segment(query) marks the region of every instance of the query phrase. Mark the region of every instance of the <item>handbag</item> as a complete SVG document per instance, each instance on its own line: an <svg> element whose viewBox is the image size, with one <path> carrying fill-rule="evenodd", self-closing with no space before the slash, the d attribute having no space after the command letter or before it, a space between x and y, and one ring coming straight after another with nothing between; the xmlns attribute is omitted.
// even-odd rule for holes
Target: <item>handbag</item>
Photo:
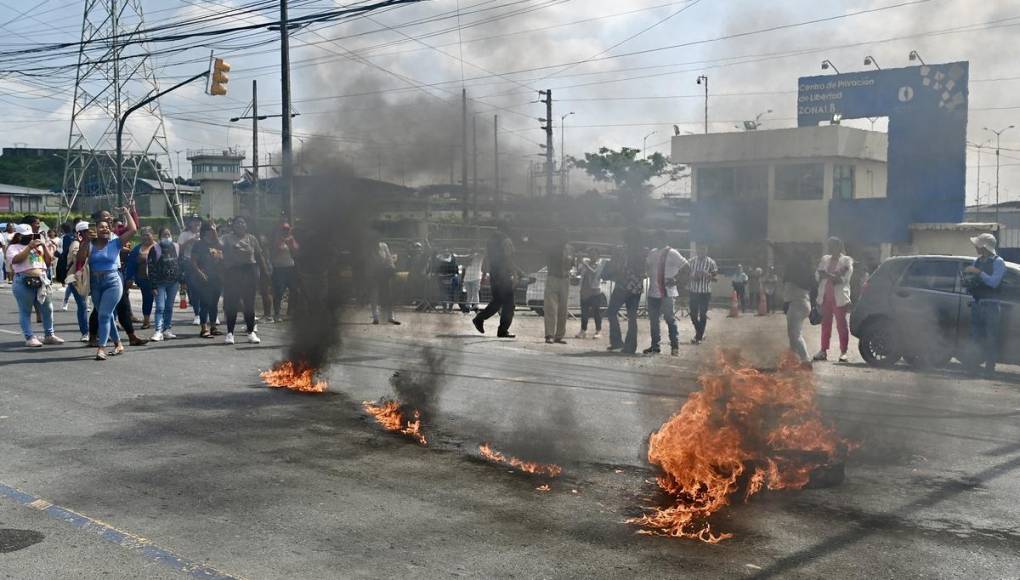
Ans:
<svg viewBox="0 0 1020 580"><path fill-rule="evenodd" d="M817 325L821 324L822 320L822 316L816 304L812 304L811 309L809 313L809 321L811 325Z"/></svg>
<svg viewBox="0 0 1020 580"><path fill-rule="evenodd" d="M82 268L75 272L75 283L77 292L82 296L88 296L90 293L90 267L87 259L82 267Z"/></svg>

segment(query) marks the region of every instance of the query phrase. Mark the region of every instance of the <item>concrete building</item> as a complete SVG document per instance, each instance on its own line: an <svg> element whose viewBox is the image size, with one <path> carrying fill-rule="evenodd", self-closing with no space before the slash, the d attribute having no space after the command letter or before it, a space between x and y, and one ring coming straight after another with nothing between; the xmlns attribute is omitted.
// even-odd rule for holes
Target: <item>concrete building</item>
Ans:
<svg viewBox="0 0 1020 580"><path fill-rule="evenodd" d="M692 190L691 238L693 242L712 244L712 255L756 265L768 263L772 258L772 244L812 244L820 247L830 234L830 213L833 201L886 198L886 170L887 134L833 125L770 130L675 136L672 141L672 161L689 165L693 173ZM857 254L875 259L891 255L891 244L867 244L854 249Z"/></svg>
<svg viewBox="0 0 1020 580"><path fill-rule="evenodd" d="M186 157L192 164L192 180L200 182L201 199L198 209L200 215L218 219L232 217L238 214L238 206L233 185L242 178L241 162L245 157L245 152L232 148L221 150L189 150Z"/></svg>
<svg viewBox="0 0 1020 580"><path fill-rule="evenodd" d="M0 213L24 214L31 213L54 213L59 211L61 206L61 197L59 193L55 193L48 190L8 184L0 184Z"/></svg>

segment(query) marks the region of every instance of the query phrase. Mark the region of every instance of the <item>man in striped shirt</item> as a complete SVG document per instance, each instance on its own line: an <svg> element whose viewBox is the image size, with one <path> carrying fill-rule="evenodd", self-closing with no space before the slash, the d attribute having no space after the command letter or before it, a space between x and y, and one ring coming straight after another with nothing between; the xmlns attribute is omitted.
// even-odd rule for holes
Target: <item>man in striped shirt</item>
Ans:
<svg viewBox="0 0 1020 580"><path fill-rule="evenodd" d="M690 304L690 314L695 331L695 336L692 340L691 344L700 344L704 339L707 322L707 315L711 298L712 285L717 277L718 269L714 260L707 255L707 247L702 244L696 244L695 250L696 256L689 262L690 274L688 285Z"/></svg>

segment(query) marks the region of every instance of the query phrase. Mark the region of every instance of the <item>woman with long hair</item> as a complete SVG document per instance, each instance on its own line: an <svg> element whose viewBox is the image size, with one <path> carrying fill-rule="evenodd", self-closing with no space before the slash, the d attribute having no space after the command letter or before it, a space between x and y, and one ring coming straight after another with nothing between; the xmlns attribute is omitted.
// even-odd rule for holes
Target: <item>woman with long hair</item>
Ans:
<svg viewBox="0 0 1020 580"><path fill-rule="evenodd" d="M840 350L839 362L848 361L849 332L847 318L851 302L850 287L854 264L852 258L844 253L845 249L843 242L839 238L831 237L827 244L828 253L819 262L816 272L816 278L818 282L818 295L817 300L820 307L822 318L821 349L813 358L817 361L827 360L827 351L829 350L834 318L839 336Z"/></svg>
<svg viewBox="0 0 1020 580"><path fill-rule="evenodd" d="M89 342L89 312L87 302L85 297L78 287L78 281L76 275L75 259L82 243L86 243L86 238L89 227L88 222L82 221L74 225L74 236L69 244L65 245L65 252L68 256L68 264L66 268L64 282L69 296L74 298L76 306L76 313L77 321L81 335L81 342ZM66 311L66 302L64 308Z"/></svg>
<svg viewBox="0 0 1020 580"><path fill-rule="evenodd" d="M98 340L95 358L99 361L107 360L106 344L112 339L114 344L112 355L118 355L124 352L114 317L114 312L123 295L123 280L119 271L121 265L120 254L124 244L129 242L137 230L135 220L125 207L115 210L124 216L124 227L119 235L114 235L111 223L105 220L97 222L95 226L95 233L88 229L85 242L80 245L77 262L82 263L87 259L90 270L90 286L93 305L98 314Z"/></svg>
<svg viewBox="0 0 1020 580"><path fill-rule="evenodd" d="M234 331L238 312L243 313L249 342L257 344L260 340L255 331L255 295L257 290L260 270L266 271L265 259L258 239L248 231L246 219L238 217L233 220L231 233L223 236L223 261L225 274L223 290L227 332L224 344L234 344Z"/></svg>
<svg viewBox="0 0 1020 580"><path fill-rule="evenodd" d="M220 242L215 224L207 221L202 223L200 230L200 238L192 245L191 258L191 267L193 287L193 299L197 298L200 302L199 314L201 327L200 338L211 338L222 334L216 327L218 304L223 286L223 248Z"/></svg>
<svg viewBox="0 0 1020 580"><path fill-rule="evenodd" d="M28 347L40 347L44 344L60 344L65 342L54 334L52 305L48 295L50 283L47 273L48 266L53 260L52 248L44 238L44 234L34 233L31 225L24 223L17 226L5 253L5 258L12 265L13 277L12 290L18 305L20 325ZM34 335L31 323L33 307L41 311L45 338L40 342Z"/></svg>
<svg viewBox="0 0 1020 580"><path fill-rule="evenodd" d="M155 303L155 332L151 339L157 342L167 339L173 339L177 337L172 331L173 308L182 278L182 271L179 254L179 247L174 243L171 231L165 227L160 230L159 243L152 252L154 259L150 259L149 278L153 288Z"/></svg>
<svg viewBox="0 0 1020 580"><path fill-rule="evenodd" d="M155 234L151 226L144 226L139 231L141 242L131 250L127 260L125 276L127 285L133 280L141 291L142 299L143 322L141 329L151 328L151 317L155 299L155 290L150 277L150 268L154 263L158 251Z"/></svg>

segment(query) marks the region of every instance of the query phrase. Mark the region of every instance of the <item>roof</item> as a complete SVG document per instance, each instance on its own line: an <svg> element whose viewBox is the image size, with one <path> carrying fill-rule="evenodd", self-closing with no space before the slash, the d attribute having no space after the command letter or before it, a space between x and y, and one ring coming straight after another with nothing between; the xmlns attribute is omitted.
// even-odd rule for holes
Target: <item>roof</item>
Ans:
<svg viewBox="0 0 1020 580"><path fill-rule="evenodd" d="M59 195L48 190L28 187L24 186L7 184L0 184L0 194L15 195Z"/></svg>
<svg viewBox="0 0 1020 580"><path fill-rule="evenodd" d="M914 223L909 225L909 229L913 231L965 231L988 232L997 230L1000 226L994 223L967 222L963 223Z"/></svg>
<svg viewBox="0 0 1020 580"><path fill-rule="evenodd" d="M767 130L760 130L673 136L671 160L678 163L695 164L756 162L778 160L806 160L822 158L845 158L867 160L883 163L887 162L888 134L842 126L813 126Z"/></svg>
<svg viewBox="0 0 1020 580"><path fill-rule="evenodd" d="M159 181L152 179L139 178L138 181L147 185L152 189L156 191L163 191ZM201 187L182 184L177 184L177 190L180 192L201 193ZM172 185L172 182L168 181L162 182L167 185ZM166 190L173 190L169 186Z"/></svg>

